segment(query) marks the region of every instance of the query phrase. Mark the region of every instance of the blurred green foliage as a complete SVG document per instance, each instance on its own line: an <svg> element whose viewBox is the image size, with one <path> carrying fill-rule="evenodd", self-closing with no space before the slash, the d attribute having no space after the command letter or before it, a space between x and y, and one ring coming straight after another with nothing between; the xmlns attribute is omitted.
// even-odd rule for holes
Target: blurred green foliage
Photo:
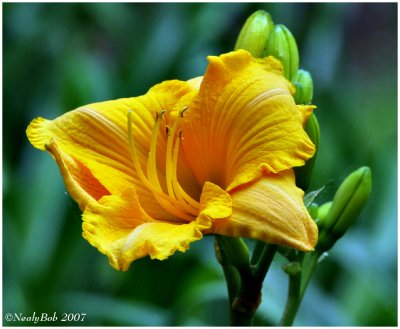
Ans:
<svg viewBox="0 0 400 329"><path fill-rule="evenodd" d="M165 262L140 259L125 273L117 272L108 265L107 259L81 237L80 210L67 195L56 165L51 157L32 148L26 139L25 130L31 119L41 116L51 119L82 104L142 94L155 83L172 78L186 79L202 74L206 66L206 56L232 50L239 31L246 18L259 8L271 12L275 23L285 24L294 34L300 49L300 66L312 73L315 86L314 100L321 128L321 144L312 183L314 189L326 186L319 201L328 200L346 175L362 165L371 166L373 178L373 194L367 207L355 225L333 249L317 270L299 312L296 325L384 326L397 325L397 3L325 3L305 4L277 3L91 3L3 3L3 309L3 313L73 312L88 313L84 322L56 322L49 325L130 325L153 326L176 325L228 325L227 294L222 272L214 257L212 236L193 244L187 254L178 253ZM264 284L264 298L257 315L256 324L268 325L276 323L284 306L287 283L281 267L285 263L278 257ZM27 325L31 323L6 322L3 318L3 325Z"/></svg>

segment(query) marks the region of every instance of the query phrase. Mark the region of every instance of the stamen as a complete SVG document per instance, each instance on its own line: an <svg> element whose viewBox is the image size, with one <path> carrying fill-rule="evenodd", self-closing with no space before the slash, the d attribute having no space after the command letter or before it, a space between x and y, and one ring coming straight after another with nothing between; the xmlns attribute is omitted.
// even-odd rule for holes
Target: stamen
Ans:
<svg viewBox="0 0 400 329"><path fill-rule="evenodd" d="M196 210L196 214L197 214L200 207L200 203L196 201L190 196L189 196L181 186L178 181L177 174L177 163L179 151L180 141L182 140L181 136L182 134L182 130L180 130L179 136L180 137L176 139L173 156L172 163L172 167L175 169L171 178L173 185L174 190L176 193L178 200L182 201L190 205L191 206Z"/></svg>
<svg viewBox="0 0 400 329"><path fill-rule="evenodd" d="M152 192L156 199L159 204L168 212L173 215L185 220L189 221L193 220L193 216L190 215L182 211L179 207L180 203L176 200L172 199L161 191L160 191L153 186L145 175L141 167L136 150L135 144L132 131L132 113L133 113L130 109L128 112L128 139L132 158L134 166L139 177L143 184Z"/></svg>
<svg viewBox="0 0 400 329"><path fill-rule="evenodd" d="M177 128L179 119L179 115L175 121L173 125L172 130L169 136L167 141L166 162L166 180L168 193L170 197L180 201L180 206L187 211L192 214L196 216L198 213L198 207L193 201L192 203L186 202L184 197L182 197L182 192L187 195L180 186L176 178L177 162L177 157L179 146L178 138L175 138ZM176 139L174 150L173 147L173 143L174 139ZM175 155L175 161L173 160Z"/></svg>
<svg viewBox="0 0 400 329"><path fill-rule="evenodd" d="M173 125L171 133L171 137L169 138L167 143L166 172L166 177L169 195L177 199L182 202L182 206L187 204L191 206L190 212L196 215L200 207L200 203L196 201L186 193L179 183L177 177L177 164L179 151L180 141L183 140L182 133L182 129L180 129L177 137L175 143L174 149L172 150L173 139L176 134L177 127L180 120L183 116L183 114L189 107L185 106L179 113L179 116L177 116Z"/></svg>
<svg viewBox="0 0 400 329"><path fill-rule="evenodd" d="M147 176L143 171L138 158L135 145L132 129L132 111L128 111L128 136L132 159L137 173L142 183L150 190L161 207L171 214L181 219L185 220L192 221L194 216L198 215L200 204L187 194L178 182L177 173L178 158L180 143L183 140L181 128L177 134L178 124L184 113L189 107L185 107L180 111L173 124L172 129L166 125L167 142L166 157L166 181L168 196L163 190L158 177L157 158L157 145L160 127L160 122L163 118L165 110L156 113L154 125L152 131L149 154L147 161Z"/></svg>
<svg viewBox="0 0 400 329"><path fill-rule="evenodd" d="M174 125L173 123L172 131L169 131L167 142L166 157L166 180L168 193L170 197L175 198L176 198L174 192L172 185L172 182L170 178L172 174L173 170L172 163L172 148L174 137L174 132L175 132L178 121L179 120L175 120Z"/></svg>
<svg viewBox="0 0 400 329"><path fill-rule="evenodd" d="M160 120L165 112L161 111L156 113L156 117L152 132L150 147L149 155L147 163L147 175L151 184L156 187L159 192L163 192L158 178L156 158L157 154L157 144L159 132L160 124Z"/></svg>

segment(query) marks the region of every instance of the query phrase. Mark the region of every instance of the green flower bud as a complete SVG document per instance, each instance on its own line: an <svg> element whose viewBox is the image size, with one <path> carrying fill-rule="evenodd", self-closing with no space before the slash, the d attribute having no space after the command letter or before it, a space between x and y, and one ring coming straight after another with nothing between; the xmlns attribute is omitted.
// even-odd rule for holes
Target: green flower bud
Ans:
<svg viewBox="0 0 400 329"><path fill-rule="evenodd" d="M295 168L296 181L296 185L305 191L307 190L310 184L312 172L315 162L317 154L319 148L320 138L320 131L318 121L314 113L309 117L309 118L305 126L305 130L313 143L314 143L316 149L315 153L312 158L307 161L304 166Z"/></svg>
<svg viewBox="0 0 400 329"><path fill-rule="evenodd" d="M266 47L265 55L271 55L277 58L282 62L284 69L284 76L289 80L291 80L294 74L299 68L299 57L297 45L295 39L290 31L282 24L279 24L275 26L268 39Z"/></svg>
<svg viewBox="0 0 400 329"><path fill-rule="evenodd" d="M346 178L337 191L333 200L332 208L327 219L327 223L329 226L330 221L334 221L334 225L332 231L334 233L338 236L342 236L357 218L366 204L371 193L372 184L370 167L361 167Z"/></svg>
<svg viewBox="0 0 400 329"><path fill-rule="evenodd" d="M321 250L329 250L337 240L345 234L345 233L357 218L366 204L370 195L372 186L371 172L369 167L362 167L352 173L344 180L335 194L331 207L323 222L323 228L319 237L318 248Z"/></svg>
<svg viewBox="0 0 400 329"><path fill-rule="evenodd" d="M266 43L268 39L269 35L273 28L273 23L271 15L269 13L262 10L258 10L249 17L246 21L240 32L235 46L235 50L239 49L243 49L248 51L255 57L262 57Z"/></svg>
<svg viewBox="0 0 400 329"><path fill-rule="evenodd" d="M292 79L292 81L296 88L296 92L294 96L294 98L296 102L296 104L311 104L311 103L313 96L313 81L311 75L308 71L300 69L298 70L297 70Z"/></svg>

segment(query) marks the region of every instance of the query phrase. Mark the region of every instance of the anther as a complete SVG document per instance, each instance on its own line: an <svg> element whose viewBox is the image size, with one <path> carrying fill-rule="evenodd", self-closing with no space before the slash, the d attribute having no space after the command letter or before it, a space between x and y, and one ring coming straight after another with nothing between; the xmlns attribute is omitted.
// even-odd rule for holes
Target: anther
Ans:
<svg viewBox="0 0 400 329"><path fill-rule="evenodd" d="M166 126L165 128L167 137L171 136L170 135L170 130L169 126Z"/></svg>
<svg viewBox="0 0 400 329"><path fill-rule="evenodd" d="M183 140L182 133L182 129L180 129L178 135L180 140Z"/></svg>
<svg viewBox="0 0 400 329"><path fill-rule="evenodd" d="M183 117L184 112L190 108L187 106L186 106L179 112L181 117Z"/></svg>

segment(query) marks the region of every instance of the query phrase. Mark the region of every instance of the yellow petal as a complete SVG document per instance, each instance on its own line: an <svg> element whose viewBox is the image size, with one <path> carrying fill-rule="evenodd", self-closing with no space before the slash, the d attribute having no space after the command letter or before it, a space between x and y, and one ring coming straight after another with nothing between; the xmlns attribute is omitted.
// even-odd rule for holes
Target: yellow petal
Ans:
<svg viewBox="0 0 400 329"><path fill-rule="evenodd" d="M117 269L121 269L121 258L124 251L120 248L121 241L125 241L135 228L145 223L155 222L144 210L141 206L138 199L137 194L134 188L128 188L120 195L111 195L105 196L97 202L88 203L83 214L83 236L91 244L109 257L110 264Z"/></svg>
<svg viewBox="0 0 400 329"><path fill-rule="evenodd" d="M317 107L313 105L297 105L297 107L299 110L302 116L303 120L303 127L307 122L308 118L310 117L313 112L313 110Z"/></svg>
<svg viewBox="0 0 400 329"><path fill-rule="evenodd" d="M309 215L304 205L303 200L304 192L295 186L293 170L289 170L281 173L264 176L255 182L231 192L233 207L233 212L231 218L214 221L210 232L231 236L236 236L252 238L262 240L268 243L281 245L304 251L309 251L313 249L317 242L318 234L318 230L316 225Z"/></svg>
<svg viewBox="0 0 400 329"><path fill-rule="evenodd" d="M193 78L187 81L196 91L200 89L201 83L203 78L202 76L200 77Z"/></svg>
<svg viewBox="0 0 400 329"><path fill-rule="evenodd" d="M78 204L83 211L87 203L98 200L105 195L110 194L108 190L95 178L91 172L83 163L69 155L62 152L55 142L51 141L50 143L45 145L45 149L51 153L56 161L62 174L67 189L70 195Z"/></svg>
<svg viewBox="0 0 400 329"><path fill-rule="evenodd" d="M38 118L32 121L27 130L27 135L32 145L45 151L45 145L54 142L57 146L59 163L63 162L66 167L62 174L75 169L68 167L74 163L79 163L85 168L82 177L78 177L80 171L75 171L75 184L83 184L88 171L110 194L120 194L127 186L134 185L140 196L141 202L147 210L149 204L150 212L154 209L154 198L151 192L144 187L134 168L128 141L127 124L127 114L129 110L133 111L133 132L139 160L144 168L146 167L154 118L156 113L163 109L172 109L179 100L187 94L193 91L193 87L186 82L174 80L162 83L151 88L146 95L134 98L128 98L86 105L63 115L51 121L42 118ZM81 190L89 195L81 195L79 200L81 207L90 199L90 192L82 186ZM165 218L170 216L159 206L151 215ZM165 148L162 144L159 149L162 153ZM160 139L160 145L164 141ZM50 152L56 148L50 148Z"/></svg>
<svg viewBox="0 0 400 329"><path fill-rule="evenodd" d="M204 231L209 229L213 220L230 217L232 211L230 195L214 184L207 183L203 190L201 200L202 209L196 220L188 223L174 223L157 221L150 217L141 206L136 192L133 188L127 189L121 196L111 195L104 197L97 202L92 202L88 204L83 215L83 236L94 246L109 257L110 264L115 268L121 270L127 270L133 261L142 257L149 256L154 259L164 260L177 251L183 252L187 250L191 242L201 239Z"/></svg>
<svg viewBox="0 0 400 329"><path fill-rule="evenodd" d="M232 200L229 194L222 189L218 186L210 182L206 182L203 188L200 200L201 207L201 211L199 217L204 216L212 220L227 218L232 215Z"/></svg>
<svg viewBox="0 0 400 329"><path fill-rule="evenodd" d="M154 259L164 260L173 254L177 251L184 252L189 248L189 244L204 237L196 221L185 224L174 224L162 222L152 223L148 223L141 225L132 231L126 238L116 241L112 248L122 252L118 260L118 265L117 269L124 271L128 269L132 261L142 257L149 256Z"/></svg>
<svg viewBox="0 0 400 329"><path fill-rule="evenodd" d="M209 181L229 190L258 178L263 172L276 173L302 164L314 154L314 146L303 129L303 116L292 98L293 86L283 77L281 64L275 58L254 59L245 51L240 50L217 57L209 57L209 65L202 81L199 94L185 114L182 126L184 139L183 147L189 163L199 183Z"/></svg>

